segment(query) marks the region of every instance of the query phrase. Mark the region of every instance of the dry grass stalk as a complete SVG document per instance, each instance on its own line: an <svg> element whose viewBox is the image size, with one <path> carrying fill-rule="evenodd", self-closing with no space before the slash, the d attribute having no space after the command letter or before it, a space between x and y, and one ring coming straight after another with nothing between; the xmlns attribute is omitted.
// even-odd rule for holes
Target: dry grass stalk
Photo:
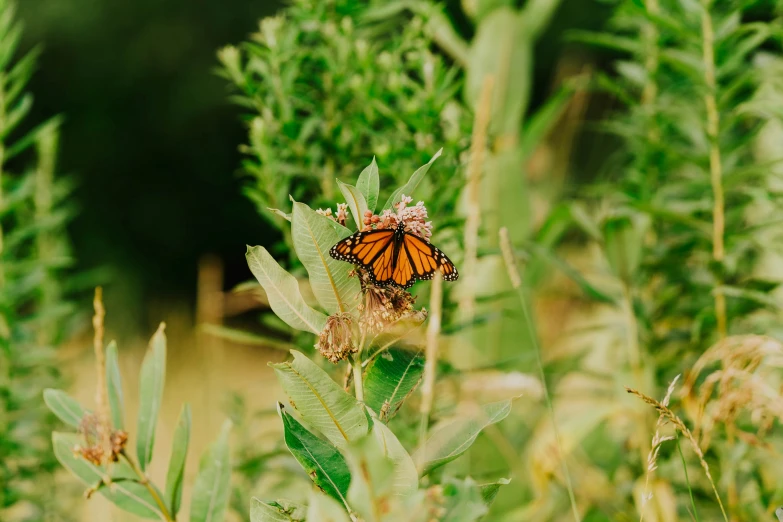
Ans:
<svg viewBox="0 0 783 522"><path fill-rule="evenodd" d="M634 389L626 387L627 392L639 398L644 402L654 407L664 419L671 423L689 442L697 456L705 472L705 474L712 488L724 518L728 522L728 518L716 486L703 453L699 445L690 430L680 418L665 404Z"/></svg>
<svg viewBox="0 0 783 522"><path fill-rule="evenodd" d="M665 442L675 439L671 436L662 436L660 430L665 423L666 417L660 413L656 425L656 430L651 443L651 448L647 458L647 465L644 492L641 501L641 509L640 522L642 522L644 517L646 502L652 498L652 494L649 490L649 483L651 475L657 468L657 461L660 451L661 445ZM676 384L680 377L679 373L671 382L661 403L664 406L668 407L672 395Z"/></svg>
<svg viewBox="0 0 783 522"><path fill-rule="evenodd" d="M106 362L104 344L104 328L105 310L102 299L102 287L96 287L94 298L94 314L93 318L94 338L94 348L96 364L96 407L98 414L98 423L96 430L99 438L103 456L107 459L112 453L112 428L108 400L108 391L106 377Z"/></svg>
<svg viewBox="0 0 783 522"><path fill-rule="evenodd" d="M494 75L487 75L484 79L473 127L470 151L470 160L468 165L466 193L467 197L467 214L464 232L464 257L462 269L464 281L462 296L459 303L459 307L464 318L469 321L473 319L475 312L476 275L478 240L481 218L480 195L480 181L483 169L487 137L487 129L490 121Z"/></svg>
<svg viewBox="0 0 783 522"><path fill-rule="evenodd" d="M428 423L434 399L434 390L439 348L438 343L441 327L443 280L441 271L437 271L432 281L430 301L429 323L426 334L426 341L425 364L423 376L422 390L420 432L420 445L424 444L428 427Z"/></svg>

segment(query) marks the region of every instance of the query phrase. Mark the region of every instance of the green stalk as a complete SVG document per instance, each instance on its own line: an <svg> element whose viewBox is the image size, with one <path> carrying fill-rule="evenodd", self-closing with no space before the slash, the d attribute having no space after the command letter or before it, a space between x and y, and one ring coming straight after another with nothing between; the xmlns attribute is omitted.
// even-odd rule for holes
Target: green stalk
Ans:
<svg viewBox="0 0 783 522"><path fill-rule="evenodd" d="M695 503L694 497L688 474L687 467L684 455L679 442L679 437L676 438L676 443L681 459L681 460L690 497L691 504L696 521L700 522L700 518L699 518Z"/></svg>
<svg viewBox="0 0 783 522"><path fill-rule="evenodd" d="M517 270L514 256L507 229L503 226L499 232L501 249L511 283L519 298L524 319L536 357L546 403L549 410L561 464L570 500L574 521L580 522L580 516L577 508L575 496L569 471L567 466L559 432L556 421L554 408L548 388L541 355L541 351L537 336L534 332L534 326L528 309L527 302L522 285L521 279Z"/></svg>

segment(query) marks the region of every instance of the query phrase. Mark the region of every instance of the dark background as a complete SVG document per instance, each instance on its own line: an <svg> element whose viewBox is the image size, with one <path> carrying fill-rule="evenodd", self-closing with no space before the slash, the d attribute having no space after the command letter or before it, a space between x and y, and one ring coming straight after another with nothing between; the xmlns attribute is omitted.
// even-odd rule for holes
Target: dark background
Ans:
<svg viewBox="0 0 783 522"><path fill-rule="evenodd" d="M80 271L102 267L110 305L120 306L129 322L151 321L143 311L148 302L194 302L197 261L203 253L216 253L225 262L227 286L250 278L244 259L245 244L268 244L271 233L241 193L240 155L236 147L245 140L239 109L227 102L228 84L215 74L217 48L238 43L257 28L258 18L275 13L278 2L246 0L23 0L18 8L25 27L24 49L40 42L45 48L30 88L37 99L32 120L38 122L57 113L65 115L58 170L74 177L78 184L74 197L79 213L69 229ZM533 108L549 94L554 65L565 44L563 36L569 28L599 28L607 11L589 0L565 0L537 48L536 83Z"/></svg>

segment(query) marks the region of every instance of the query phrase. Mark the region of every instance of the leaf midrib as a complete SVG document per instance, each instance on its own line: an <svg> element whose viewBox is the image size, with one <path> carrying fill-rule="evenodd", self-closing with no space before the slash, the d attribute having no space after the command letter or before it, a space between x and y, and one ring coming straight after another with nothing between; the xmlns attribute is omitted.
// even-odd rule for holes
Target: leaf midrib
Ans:
<svg viewBox="0 0 783 522"><path fill-rule="evenodd" d="M335 282L333 278L325 257L318 242L309 221L305 216L304 221L304 225L309 234L324 268L335 297L340 313L344 313L345 309L341 299Z"/></svg>

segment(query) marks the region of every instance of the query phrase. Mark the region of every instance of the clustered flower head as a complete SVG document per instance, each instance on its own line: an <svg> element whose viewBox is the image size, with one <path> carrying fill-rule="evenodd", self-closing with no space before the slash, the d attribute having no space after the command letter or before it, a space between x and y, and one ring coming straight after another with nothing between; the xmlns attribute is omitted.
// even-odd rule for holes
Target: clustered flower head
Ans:
<svg viewBox="0 0 783 522"><path fill-rule="evenodd" d="M410 319L421 323L426 317L426 312L415 310L413 306L416 298L404 289L392 285L380 286L374 284L368 272L359 266L350 275L359 277L362 289L362 300L358 308L361 315L360 324L368 330L377 333L383 331L386 327L403 319Z"/></svg>
<svg viewBox="0 0 783 522"><path fill-rule="evenodd" d="M81 456L81 457L95 465L101 465L108 461L115 462L117 461L127 442L128 438L128 434L121 430L113 430L108 426L103 426L96 415L92 413L86 413L81 420L78 429L79 433L83 436L86 446L76 446L73 451ZM110 447L105 449L101 444L102 438L102 434L105 429L112 430L109 439Z"/></svg>
<svg viewBox="0 0 783 522"><path fill-rule="evenodd" d="M317 213L321 215L329 218L335 221L344 226L346 225L348 214L348 205L345 203L341 203L337 205L337 209L336 216L332 214L332 208L320 209L316 210Z"/></svg>
<svg viewBox="0 0 783 522"><path fill-rule="evenodd" d="M325 327L321 332L315 346L322 355L332 363L336 363L347 358L350 354L355 353L357 349L353 342L353 319L349 313L340 313L328 317Z"/></svg>
<svg viewBox="0 0 783 522"><path fill-rule="evenodd" d="M412 202L412 198L403 194L399 203L394 206L396 210L390 209L386 209L379 215L374 215L370 210L366 211L363 220L364 226L363 230L384 229L395 229L401 223L403 223L406 231L419 236L428 241L432 235L432 221L427 221L428 215L427 210L422 200L413 206L407 206Z"/></svg>

